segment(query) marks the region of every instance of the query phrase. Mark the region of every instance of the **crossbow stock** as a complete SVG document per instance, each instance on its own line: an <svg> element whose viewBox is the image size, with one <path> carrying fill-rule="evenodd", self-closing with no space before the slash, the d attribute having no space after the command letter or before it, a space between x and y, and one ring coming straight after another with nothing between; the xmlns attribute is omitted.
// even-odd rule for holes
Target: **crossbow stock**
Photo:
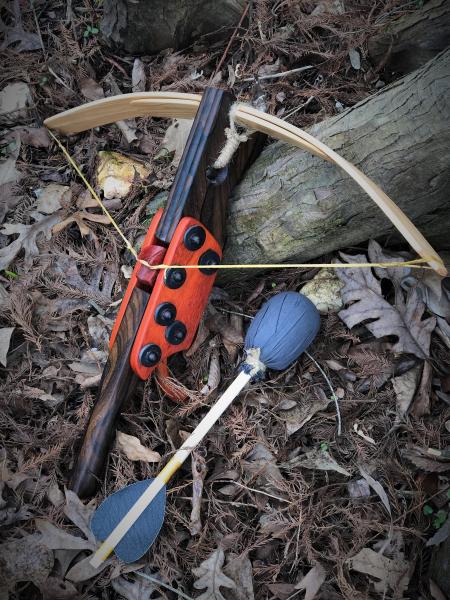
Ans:
<svg viewBox="0 0 450 600"><path fill-rule="evenodd" d="M116 418L124 401L139 379L145 380L156 370L163 388L173 399L181 399L167 382L167 358L176 352L190 348L215 278L214 266L221 259L228 199L234 186L261 150L267 135L305 150L338 166L354 179L381 209L417 253L440 275L446 275L447 271L440 257L401 209L370 179L351 163L308 133L278 118L241 103L235 103L231 93L208 87L203 95L159 92L132 93L94 101L48 118L44 125L65 134L75 134L91 128L138 116L195 119L164 211L160 210L153 218L138 258L148 265L166 264L174 267L159 271L137 262L113 329L110 344L110 353L70 485L82 497L93 495L105 464ZM228 166L219 170L211 168L225 143L230 114L232 119L252 133L247 141L239 145ZM176 265L197 265L195 269L181 269Z"/></svg>

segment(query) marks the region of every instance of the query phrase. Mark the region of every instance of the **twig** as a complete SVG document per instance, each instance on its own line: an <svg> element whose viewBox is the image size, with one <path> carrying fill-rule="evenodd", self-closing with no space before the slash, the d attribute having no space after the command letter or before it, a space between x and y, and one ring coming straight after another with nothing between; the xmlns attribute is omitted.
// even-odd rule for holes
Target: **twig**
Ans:
<svg viewBox="0 0 450 600"><path fill-rule="evenodd" d="M47 66L48 71L52 74L56 81L62 85L64 87L74 94L75 94L74 90L68 85L66 84L62 78L60 78L50 66Z"/></svg>
<svg viewBox="0 0 450 600"><path fill-rule="evenodd" d="M47 58L47 57L43 41L39 24L35 9L33 0L30 0L30 4L33 14L36 27L42 50L45 58Z"/></svg>
<svg viewBox="0 0 450 600"><path fill-rule="evenodd" d="M284 498L270 494L261 490L255 489L240 483L240 482L233 481L232 484L242 488L248 491L251 491L255 493L261 494L279 501L284 502L288 504L292 504L294 503Z"/></svg>
<svg viewBox="0 0 450 600"><path fill-rule="evenodd" d="M248 319L252 319L255 317L246 314L235 311L228 310L224 308L220 307L217 307L217 310L221 312L232 314L243 317Z"/></svg>
<svg viewBox="0 0 450 600"><path fill-rule="evenodd" d="M307 101L297 107L284 116L283 119L285 120L287 119L300 110L304 108L309 105L309 103L316 97L314 96L310 96Z"/></svg>
<svg viewBox="0 0 450 600"><path fill-rule="evenodd" d="M221 68L227 55L233 41L236 36L238 29L241 27L242 23L248 12L250 3L248 2L242 14L238 24L234 30L232 35L226 47L217 67L210 79L210 84L214 78Z"/></svg>
<svg viewBox="0 0 450 600"><path fill-rule="evenodd" d="M306 66L297 68L282 72L272 74L268 74L260 76L255 76L239 80L242 82L251 82L255 80L263 80L280 78L286 76L288 76L292 74L297 73L314 68L311 64Z"/></svg>
<svg viewBox="0 0 450 600"><path fill-rule="evenodd" d="M332 385L330 380L325 372L314 358L305 350L305 354L311 359L322 375L327 383L331 392L333 401L335 402L337 416L338 422L338 430L337 432L340 437L341 433L341 418L339 405L337 396Z"/></svg>
<svg viewBox="0 0 450 600"><path fill-rule="evenodd" d="M183 592L156 578L141 572L137 571L134 573L150 581L155 584L165 588L171 591L176 594L180 597L186 600L195 600Z"/></svg>

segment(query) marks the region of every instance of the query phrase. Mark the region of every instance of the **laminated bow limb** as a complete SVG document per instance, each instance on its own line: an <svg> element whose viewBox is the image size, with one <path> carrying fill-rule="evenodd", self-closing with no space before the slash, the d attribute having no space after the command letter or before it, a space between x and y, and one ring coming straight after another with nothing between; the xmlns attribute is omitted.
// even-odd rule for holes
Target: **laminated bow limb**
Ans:
<svg viewBox="0 0 450 600"><path fill-rule="evenodd" d="M442 276L446 275L447 271L440 257L401 209L369 178L353 165L323 143L304 131L276 117L264 113L244 104L236 104L233 109L233 117L238 123L255 131L259 131L308 151L342 168L374 201L417 253L428 262L431 267ZM45 125L51 129L56 129L64 133L77 133L93 127L136 116L148 116L194 118L200 104L201 96L192 94L157 92L127 94L94 101L51 117L45 121Z"/></svg>
<svg viewBox="0 0 450 600"><path fill-rule="evenodd" d="M253 134L248 141L239 146L230 164L220 171L212 168L225 143L229 112L234 100L230 93L208 87L195 111L195 118L165 209L159 210L152 220L140 252L111 334L109 355L95 402L72 475L69 487L83 498L94 494L102 475L115 429L115 422L125 401L132 393L139 380L146 380L157 371L158 384L174 399L180 400L180 394L167 378L167 361L171 355L190 347L196 333L215 279L214 266L221 261L228 201L232 190L247 167L258 155L265 141L264 134ZM168 266L164 269L150 268L163 263ZM195 268L181 268L177 265L195 266Z"/></svg>

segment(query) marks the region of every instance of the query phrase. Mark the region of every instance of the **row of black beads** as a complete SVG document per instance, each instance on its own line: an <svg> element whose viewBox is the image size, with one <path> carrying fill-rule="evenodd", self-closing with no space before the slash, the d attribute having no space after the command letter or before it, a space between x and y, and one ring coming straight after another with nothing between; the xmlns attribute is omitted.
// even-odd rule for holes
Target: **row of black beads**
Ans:
<svg viewBox="0 0 450 600"><path fill-rule="evenodd" d="M166 327L165 337L170 344L177 345L181 343L185 338L187 334L186 326L180 321L176 321L176 307L171 303L167 302L161 304L156 308L155 315L155 321L159 324ZM184 235L183 242L186 248L191 251L196 251L202 247L206 239L206 232L201 226L193 226L188 229ZM156 344L147 344L140 350L139 359L142 365L146 367L151 367L157 364L161 358L161 348ZM175 267L166 271L164 278L165 285L171 289L178 289L183 285L186 279L186 269ZM220 260L219 255L214 251L210 249L203 253L200 258L198 264L207 267L213 266L218 264ZM211 275L217 271L217 269L209 268L199 268L200 272L206 275Z"/></svg>

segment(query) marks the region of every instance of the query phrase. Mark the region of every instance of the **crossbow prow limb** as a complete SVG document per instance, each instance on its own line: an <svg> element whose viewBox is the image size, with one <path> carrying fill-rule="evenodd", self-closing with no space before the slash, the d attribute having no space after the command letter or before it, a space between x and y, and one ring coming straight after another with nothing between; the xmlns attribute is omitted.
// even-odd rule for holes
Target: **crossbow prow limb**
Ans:
<svg viewBox="0 0 450 600"><path fill-rule="evenodd" d="M235 120L249 129L262 132L295 146L306 150L337 165L350 175L373 200L419 255L438 273L443 276L447 275L447 270L440 257L401 209L370 179L357 168L326 145L306 132L274 116L264 113L244 104L238 104L233 111ZM50 129L55 129L66 134L77 133L94 127L137 116L169 117L187 119L194 118L201 100L201 95L180 93L152 92L126 94L94 101L69 110L49 118L43 123Z"/></svg>

